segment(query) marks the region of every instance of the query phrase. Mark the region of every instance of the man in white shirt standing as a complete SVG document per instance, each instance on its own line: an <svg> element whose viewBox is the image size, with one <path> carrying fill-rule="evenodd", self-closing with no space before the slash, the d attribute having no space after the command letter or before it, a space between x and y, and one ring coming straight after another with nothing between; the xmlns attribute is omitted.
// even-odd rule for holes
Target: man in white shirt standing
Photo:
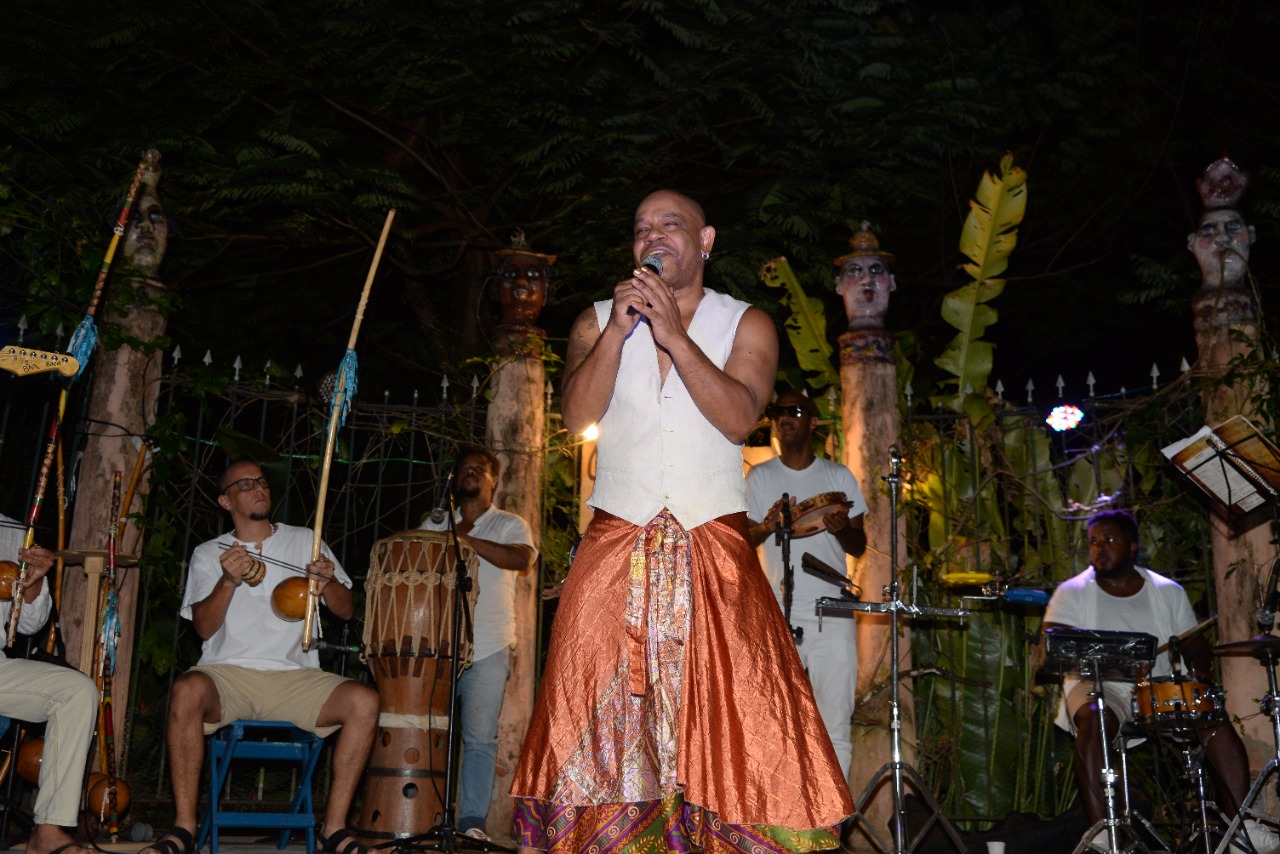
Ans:
<svg viewBox="0 0 1280 854"><path fill-rule="evenodd" d="M461 544L473 548L478 558L478 596L473 617L473 664L459 676L458 689L463 748L458 793L458 830L473 838L488 840L485 824L491 800L496 764L498 727L509 670L510 650L515 642L515 578L531 569L537 556L530 527L523 518L492 506L500 468L498 458L486 449L475 447L462 449L454 469L453 490L455 499L454 526ZM426 530L449 530L449 519L434 522L429 518L420 526Z"/></svg>
<svg viewBox="0 0 1280 854"><path fill-rule="evenodd" d="M26 843L25 854L88 854L85 848L78 846L64 828L77 826L87 757L96 718L98 693L92 679L77 670L45 662L7 658L0 649L0 714L21 720L46 723L44 746L40 764L39 787L32 814L35 826ZM22 634L33 634L47 623L53 604L45 577L55 561L53 553L38 546L22 550L25 528L16 521L0 515L0 557L25 561L29 567L24 587L13 592L22 602L17 629ZM11 616L12 601L0 601L0 631L6 630Z"/></svg>
<svg viewBox="0 0 1280 854"><path fill-rule="evenodd" d="M320 558L311 562L312 530L271 522L271 487L256 462L232 463L219 480L218 504L230 514L233 530L195 548L180 614L191 621L204 643L200 662L176 681L170 695L166 737L176 815L174 826L158 841L142 850L161 854L193 854L205 736L236 719L283 720L323 737L342 729L334 750L330 791L320 832L323 850L332 854L368 854L346 827L347 814L370 752L380 709L377 693L365 684L320 670L317 649L301 650L303 620L287 621L275 615L271 607L272 591L285 579L309 573L318 578L318 599L337 617L348 620L354 613L351 582L325 544Z"/></svg>
<svg viewBox="0 0 1280 854"><path fill-rule="evenodd" d="M839 595L834 585L802 571L801 560L806 552L842 574L847 573L847 556L860 557L868 545L863 522L868 508L857 480L846 466L816 456L812 446L817 413L813 401L794 389L781 392L768 411L774 436L778 441L781 455L751 468L746 481L751 542L758 548L761 564L781 604L783 574L781 546L774 535L781 520L784 493L792 506L824 493L843 493L849 504L832 506L822 518L823 531L792 541L790 551L794 588L790 617L791 625L804 630L796 644L810 681L819 710L847 781L852 761L851 720L854 708L857 671L855 620L839 618L818 619L814 610L817 598Z"/></svg>

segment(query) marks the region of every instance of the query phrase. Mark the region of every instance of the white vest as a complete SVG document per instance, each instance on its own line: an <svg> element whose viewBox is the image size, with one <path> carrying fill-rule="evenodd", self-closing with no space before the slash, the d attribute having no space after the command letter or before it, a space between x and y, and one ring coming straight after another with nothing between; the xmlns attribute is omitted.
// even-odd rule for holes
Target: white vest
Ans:
<svg viewBox="0 0 1280 854"><path fill-rule="evenodd" d="M624 343L613 395L598 428L596 482L588 504L643 527L666 507L687 531L723 515L747 509L740 445L728 440L697 408L674 365L661 386L656 346L648 323L639 321ZM731 352L738 324L749 304L706 289L689 327L689 336L717 368L723 369ZM602 332L611 314L612 299L594 304Z"/></svg>

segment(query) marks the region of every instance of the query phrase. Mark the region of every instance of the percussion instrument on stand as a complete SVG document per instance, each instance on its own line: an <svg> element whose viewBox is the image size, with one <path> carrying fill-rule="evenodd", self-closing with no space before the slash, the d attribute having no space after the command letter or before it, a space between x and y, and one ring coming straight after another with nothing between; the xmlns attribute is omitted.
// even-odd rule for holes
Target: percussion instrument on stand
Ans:
<svg viewBox="0 0 1280 854"><path fill-rule="evenodd" d="M1261 819L1272 824L1280 822L1280 816L1269 814L1255 805L1268 780L1280 770L1280 687L1277 682L1276 668L1280 653L1280 636L1266 634L1247 640L1223 643L1216 646L1215 651L1224 655L1231 654L1250 655L1265 662L1268 679L1268 692L1260 701L1260 711L1271 719L1275 756L1269 760L1253 782L1235 817L1228 826L1214 854L1224 854L1247 818Z"/></svg>
<svg viewBox="0 0 1280 854"><path fill-rule="evenodd" d="M1088 828L1072 853L1107 852L1114 854L1133 852L1148 854L1152 850L1136 835L1131 821L1137 817L1165 850L1169 849L1152 826L1131 808L1128 796L1127 766L1122 759L1122 774L1113 768L1105 721L1107 707L1103 683L1105 679L1132 681L1148 671L1155 658L1156 638L1144 633L1055 628L1045 632L1046 663L1063 673L1076 672L1083 678L1092 678L1095 687L1088 695L1096 701L1102 759L1101 780L1106 817ZM1093 839L1105 830L1107 848L1099 848ZM1123 802L1117 810L1117 793Z"/></svg>
<svg viewBox="0 0 1280 854"><path fill-rule="evenodd" d="M462 595L465 607L459 608L453 544L447 532L412 530L397 533L378 541L373 548L366 588L367 603L361 655L373 671L380 700L379 726L366 774L363 802L355 833L372 845L424 834L442 821L448 799L446 769L452 704L451 666L456 657L459 672L471 663L471 631L455 625L455 614L460 612L468 623L479 592L473 583ZM470 581L476 577L478 562L473 549L463 545L460 556Z"/></svg>

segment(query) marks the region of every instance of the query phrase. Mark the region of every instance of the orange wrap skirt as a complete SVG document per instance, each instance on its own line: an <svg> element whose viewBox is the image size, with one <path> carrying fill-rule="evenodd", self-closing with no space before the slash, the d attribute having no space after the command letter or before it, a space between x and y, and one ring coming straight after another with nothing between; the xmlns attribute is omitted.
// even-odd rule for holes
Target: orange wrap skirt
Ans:
<svg viewBox="0 0 1280 854"><path fill-rule="evenodd" d="M853 812L852 799L819 715L789 631L748 539L745 514L731 514L686 532L666 510L643 528L597 509L562 591L540 689L514 778L517 844L544 850L602 852L655 847L654 834L664 835L666 851L812 850L836 845L830 829Z"/></svg>

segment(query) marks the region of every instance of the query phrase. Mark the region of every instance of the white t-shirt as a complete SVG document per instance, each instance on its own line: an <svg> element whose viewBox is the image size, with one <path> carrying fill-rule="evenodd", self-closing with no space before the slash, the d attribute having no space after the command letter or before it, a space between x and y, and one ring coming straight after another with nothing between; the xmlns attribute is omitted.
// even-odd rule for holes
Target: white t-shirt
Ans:
<svg viewBox="0 0 1280 854"><path fill-rule="evenodd" d="M868 508L858 482L847 467L818 457L805 469L797 470L787 467L779 456L751 468L747 478L748 516L754 524L763 520L772 506L785 493L802 502L816 495L832 492L843 492L852 503L847 512L850 518L866 513ZM793 617L815 618L813 603L817 598L839 596L838 587L804 571L801 565L802 556L808 553L839 571L849 572L849 557L833 534L824 530L808 537L792 539L790 556L795 583L792 606ZM778 598L781 603L782 559L781 548L772 534L757 548L761 564Z"/></svg>
<svg viewBox="0 0 1280 854"><path fill-rule="evenodd" d="M515 644L516 638L514 620L516 571L501 569L478 555L478 596L474 614L473 660L478 661ZM535 557L537 553L529 524L518 515L490 506L475 522L469 534L473 537L504 545L524 545L534 549ZM448 529L447 520L437 524L428 519L420 526L422 530L441 531ZM460 511L455 513L455 522L461 522Z"/></svg>
<svg viewBox="0 0 1280 854"><path fill-rule="evenodd" d="M31 634L39 630L47 621L52 609L52 599L49 591L51 583L47 574L35 601L23 604L18 621L18 633ZM22 546L25 536L26 526L16 520L0 514L0 560L18 562L18 551ZM7 630L12 607L12 601L0 601L0 631ZM0 644L0 659L5 658L1 642Z"/></svg>
<svg viewBox="0 0 1280 854"><path fill-rule="evenodd" d="M199 665L228 664L260 670L319 669L318 650L314 647L306 653L301 648L303 621L284 621L271 610L271 595L276 586L287 578L300 577L310 559L313 533L310 529L281 524L262 542L260 550L250 543L243 543L248 551L265 557L266 573L263 581L255 587L242 583L235 591L222 626L203 645ZM219 560L222 552L239 541L228 533L197 546L193 553L180 615L192 620L192 605L207 598L223 574ZM352 583L327 545L322 543L322 553L334 563L334 579L350 590ZM295 567L297 571L281 566L277 561Z"/></svg>
<svg viewBox="0 0 1280 854"><path fill-rule="evenodd" d="M1044 616L1044 622L1085 629L1147 633L1155 637L1157 646L1195 626L1197 621L1185 591L1175 581L1142 567L1135 567L1145 580L1140 592L1128 597L1117 597L1106 592L1096 583L1095 570L1091 567L1061 583L1052 595ZM1172 674L1172 664L1168 651L1157 656L1151 672L1153 678ZM1074 676L1066 676L1062 690L1065 696L1081 680ZM1065 708L1060 706L1057 724L1069 729Z"/></svg>

